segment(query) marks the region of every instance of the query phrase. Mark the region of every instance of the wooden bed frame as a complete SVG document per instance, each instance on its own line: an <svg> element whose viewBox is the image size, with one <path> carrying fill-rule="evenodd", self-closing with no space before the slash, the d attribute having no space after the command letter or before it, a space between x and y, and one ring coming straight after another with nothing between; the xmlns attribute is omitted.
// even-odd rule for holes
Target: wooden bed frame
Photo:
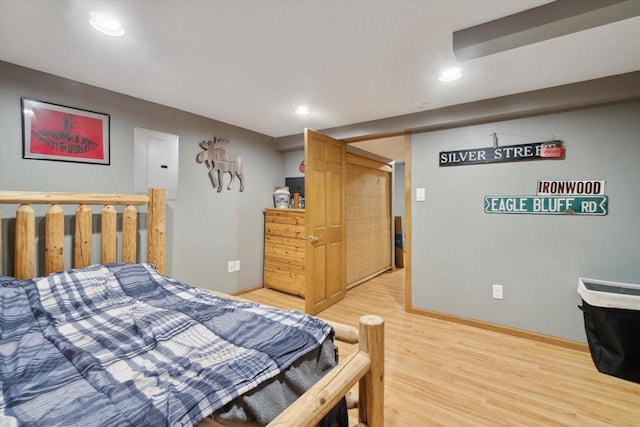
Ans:
<svg viewBox="0 0 640 427"><path fill-rule="evenodd" d="M151 189L148 195L81 193L0 191L0 204L16 204L15 237L14 269L11 275L19 279L28 279L38 275L35 271L36 216L32 204L50 205L45 215L44 247L45 275L69 268L64 266L64 211L60 205L75 205L75 229L73 241L73 268L80 268L91 265L92 214L91 205L102 206L100 217L100 263L117 262L117 215L116 206L124 206L122 217L121 262L142 262L137 259L137 206L147 206L147 247L146 262L155 265L160 273L165 274L165 191L161 189ZM360 318L359 329L331 322L336 332L336 339L351 344L359 343L358 350L344 360L270 423L269 427L302 427L316 425L322 418L358 382L359 392L358 426L380 427L384 425L384 320L378 316L368 315ZM0 227L0 274L8 275L8 268L2 267L2 227Z"/></svg>

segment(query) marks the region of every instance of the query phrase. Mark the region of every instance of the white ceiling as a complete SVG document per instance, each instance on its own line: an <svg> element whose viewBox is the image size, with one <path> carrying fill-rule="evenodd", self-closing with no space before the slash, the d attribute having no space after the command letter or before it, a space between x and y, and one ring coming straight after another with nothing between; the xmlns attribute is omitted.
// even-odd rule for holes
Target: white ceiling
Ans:
<svg viewBox="0 0 640 427"><path fill-rule="evenodd" d="M436 80L441 69L456 64L452 50L452 32L547 3L547 0L387 1L257 1L190 0L186 1L0 0L0 59L103 88L184 110L276 137L300 133L304 127L322 129L410 113L521 92L640 70L640 16L463 63L463 78L447 85ZM121 20L127 32L123 38L114 38L94 32L87 21L90 10L111 13ZM295 105L308 104L313 113L304 117L293 114Z"/></svg>

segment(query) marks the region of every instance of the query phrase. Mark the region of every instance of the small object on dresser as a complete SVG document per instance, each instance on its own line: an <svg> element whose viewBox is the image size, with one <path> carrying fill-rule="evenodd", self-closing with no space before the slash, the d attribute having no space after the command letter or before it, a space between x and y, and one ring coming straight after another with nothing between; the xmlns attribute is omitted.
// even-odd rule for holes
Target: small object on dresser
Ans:
<svg viewBox="0 0 640 427"><path fill-rule="evenodd" d="M289 206L291 195L289 191L288 187L276 187L273 197L274 197L274 204L275 208L288 208Z"/></svg>

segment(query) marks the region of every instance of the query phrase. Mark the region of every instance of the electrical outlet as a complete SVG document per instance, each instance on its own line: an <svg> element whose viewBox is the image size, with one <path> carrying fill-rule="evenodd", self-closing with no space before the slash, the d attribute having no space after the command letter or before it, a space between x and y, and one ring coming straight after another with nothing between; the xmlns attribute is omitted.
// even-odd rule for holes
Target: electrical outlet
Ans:
<svg viewBox="0 0 640 427"><path fill-rule="evenodd" d="M239 271L240 269L240 260L236 260L234 263L234 269L235 271Z"/></svg>
<svg viewBox="0 0 640 427"><path fill-rule="evenodd" d="M228 261L228 273L234 272L235 270L235 262L233 261Z"/></svg>
<svg viewBox="0 0 640 427"><path fill-rule="evenodd" d="M492 295L494 299L503 299L503 287L502 285L494 284L492 286Z"/></svg>

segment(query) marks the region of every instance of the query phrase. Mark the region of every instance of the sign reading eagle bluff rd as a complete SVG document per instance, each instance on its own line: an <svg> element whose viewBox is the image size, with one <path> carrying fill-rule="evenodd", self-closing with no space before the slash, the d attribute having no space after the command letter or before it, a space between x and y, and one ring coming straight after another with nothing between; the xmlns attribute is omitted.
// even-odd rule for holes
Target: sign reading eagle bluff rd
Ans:
<svg viewBox="0 0 640 427"><path fill-rule="evenodd" d="M608 200L607 196L601 195L596 196L486 196L484 199L484 209L485 213L509 213L532 214L573 215L606 215L608 210Z"/></svg>

